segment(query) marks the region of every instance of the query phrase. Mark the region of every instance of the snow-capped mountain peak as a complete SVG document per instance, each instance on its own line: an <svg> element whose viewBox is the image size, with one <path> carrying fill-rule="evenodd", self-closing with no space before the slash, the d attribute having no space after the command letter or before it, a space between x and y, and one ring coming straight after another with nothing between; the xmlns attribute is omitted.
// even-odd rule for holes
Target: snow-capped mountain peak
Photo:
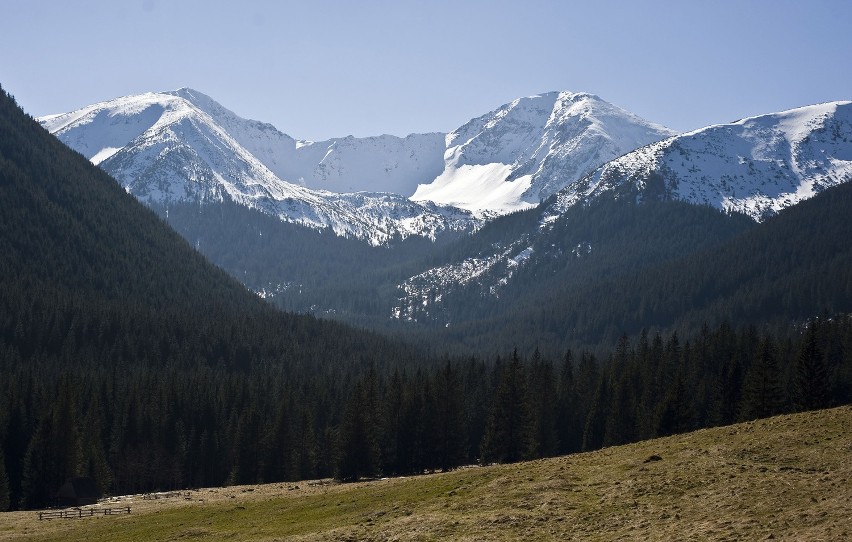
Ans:
<svg viewBox="0 0 852 542"><path fill-rule="evenodd" d="M112 174L138 199L152 204L173 201L218 201L227 198L292 221L316 227L328 227L341 234L367 238L376 243L397 235L417 234L432 237L443 229L468 229L490 216L532 206L615 156L671 134L588 93L555 92L520 98L468 123L451 133L413 134L403 138L387 135L365 138L343 137L320 142L298 140L263 122L243 119L208 96L189 87L173 91L126 96L40 120L48 130ZM384 215L392 206L394 219ZM356 196L361 191L375 196ZM387 207L390 198L398 201Z"/></svg>
<svg viewBox="0 0 852 542"><path fill-rule="evenodd" d="M559 193L553 212L558 213L574 204L610 193L633 191L641 198L671 198L746 214L759 221L826 188L852 180L852 102L840 101L813 105L781 112L746 118L732 123L713 125L654 143L613 160Z"/></svg>
<svg viewBox="0 0 852 542"><path fill-rule="evenodd" d="M228 199L290 221L318 228L329 228L341 235L357 237L378 245L391 238L420 235L432 238L443 230L468 230L478 223L467 212L434 205L421 205L395 194L353 194L311 189L302 183L286 182L271 169L282 164L274 160L283 150L310 150L311 144L301 144L268 124L244 120L203 94L190 88L175 91L123 97L93 105L74 112L41 118L43 126L111 174L130 192L145 203L167 205L173 202L192 201L213 202Z"/></svg>
<svg viewBox="0 0 852 542"><path fill-rule="evenodd" d="M435 201L475 211L486 210L508 212L533 206L565 186L579 179L607 161L636 148L672 135L672 131L644 120L587 93L550 92L515 100L481 117L472 120L446 137L445 169L434 181L419 186L412 199Z"/></svg>

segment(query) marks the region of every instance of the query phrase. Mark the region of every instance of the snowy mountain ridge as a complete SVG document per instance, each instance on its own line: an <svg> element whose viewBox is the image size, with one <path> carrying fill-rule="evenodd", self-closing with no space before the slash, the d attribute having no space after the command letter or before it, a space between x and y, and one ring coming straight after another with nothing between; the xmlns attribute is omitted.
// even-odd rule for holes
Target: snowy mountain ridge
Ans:
<svg viewBox="0 0 852 542"><path fill-rule="evenodd" d="M471 231L492 216L532 206L617 155L671 134L668 130L646 122L591 95L556 92L519 99L468 123L451 134L412 134L403 138L387 135L364 138L345 137L319 142L296 140L267 123L243 119L199 91L185 88L174 91L127 96L89 106L74 112L40 118L41 125L118 179L126 189L144 202L163 204L180 201L220 201L227 198L286 220L381 244L392 238L419 235L433 239L443 231Z"/></svg>
<svg viewBox="0 0 852 542"><path fill-rule="evenodd" d="M417 235L433 238L443 231L468 231L482 222L468 212L428 203L420 204L393 193L342 193L312 189L282 180L257 156L269 158L282 148L310 148L310 143L296 141L267 124L242 119L197 91L183 89L170 93L150 93L102 102L71 113L40 118L45 128L111 174L131 193L147 204L187 201L216 202L226 198L289 221L316 228L329 228L339 235L360 238L374 244L381 244L394 237ZM412 145L423 142L411 137ZM330 150L325 150L326 158L334 153Z"/></svg>
<svg viewBox="0 0 852 542"><path fill-rule="evenodd" d="M183 88L176 91L163 93L182 97L207 114L242 146L251 153L282 180L312 189L341 193L360 192L387 192L409 196L416 186L411 179L434 178L443 168L444 133L411 134L403 138L389 135L360 138L350 136L317 142L295 139L281 132L270 124L241 118L209 97L195 90Z"/></svg>
<svg viewBox="0 0 852 542"><path fill-rule="evenodd" d="M836 101L742 119L733 123L714 125L666 139L628 153L600 167L590 175L570 185L558 193L556 202L547 213L557 215L581 201L590 201L606 194L633 190L638 198L676 199L699 205L708 205L730 212L740 212L760 221L825 189L852 180L852 101Z"/></svg>

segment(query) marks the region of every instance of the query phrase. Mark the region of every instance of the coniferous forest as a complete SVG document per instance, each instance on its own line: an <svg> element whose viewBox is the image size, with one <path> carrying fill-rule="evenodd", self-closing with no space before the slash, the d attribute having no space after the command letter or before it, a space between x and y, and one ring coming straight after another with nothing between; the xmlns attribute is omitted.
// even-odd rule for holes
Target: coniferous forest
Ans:
<svg viewBox="0 0 852 542"><path fill-rule="evenodd" d="M387 333L441 352L475 353L537 348L555 357L568 348L595 348L614 344L622 334L637 335L644 327L695 334L706 324L716 326L726 321L735 327L752 324L770 325L778 332L823 312L840 313L852 306L852 225L847 216L852 202L852 182L826 190L759 224L744 216L677 201L647 201L637 204L623 196L569 209L545 230L540 229L541 211L536 209L498 217L473 235L443 240L423 251L425 239L412 238L377 247L298 226L231 202L216 204L177 204L155 210L200 252L256 292L276 290L270 302L286 310L311 313ZM501 282L506 270L498 266L472 280L430 285L429 301L406 304L403 318L391 320L387 317L400 305L401 283L428 268L458 264L473 255L484 261L521 238L533 252L525 264L512 270L511 281Z"/></svg>
<svg viewBox="0 0 852 542"><path fill-rule="evenodd" d="M838 310L791 324L786 328L720 323L678 333L642 329L593 349L525 350L437 356L364 330L274 309L204 258L151 211L138 204L114 180L49 135L5 93L0 93L0 440L0 510L50 506L58 487L70 476L90 475L107 495L181 488L333 477L345 480L447 469L470 463L510 462L586 450L781 413L848 403L852 398L852 318Z"/></svg>

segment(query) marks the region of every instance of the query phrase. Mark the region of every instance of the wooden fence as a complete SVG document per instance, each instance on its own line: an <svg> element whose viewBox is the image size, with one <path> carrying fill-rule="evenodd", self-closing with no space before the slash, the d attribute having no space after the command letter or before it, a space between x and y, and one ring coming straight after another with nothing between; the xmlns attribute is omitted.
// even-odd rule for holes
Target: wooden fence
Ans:
<svg viewBox="0 0 852 542"><path fill-rule="evenodd" d="M39 520L54 519L70 519L103 515L105 516L110 515L131 514L131 509L128 505L127 507L121 507L82 509L78 508L44 511L38 512L38 516Z"/></svg>

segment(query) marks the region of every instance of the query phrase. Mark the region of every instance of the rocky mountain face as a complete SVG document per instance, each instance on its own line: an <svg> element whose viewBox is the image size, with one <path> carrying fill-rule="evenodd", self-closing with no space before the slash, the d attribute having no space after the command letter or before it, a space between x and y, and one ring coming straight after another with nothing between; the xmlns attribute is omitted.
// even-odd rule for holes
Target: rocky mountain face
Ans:
<svg viewBox="0 0 852 542"><path fill-rule="evenodd" d="M182 98L207 114L245 149L253 155L280 179L314 190L324 190L339 193L366 192L380 192L411 196L420 180L435 177L442 171L445 133L411 134L403 138L389 135L360 138L351 136L320 141L297 140L278 130L270 124L241 118L202 93L191 89L181 89L167 94Z"/></svg>

